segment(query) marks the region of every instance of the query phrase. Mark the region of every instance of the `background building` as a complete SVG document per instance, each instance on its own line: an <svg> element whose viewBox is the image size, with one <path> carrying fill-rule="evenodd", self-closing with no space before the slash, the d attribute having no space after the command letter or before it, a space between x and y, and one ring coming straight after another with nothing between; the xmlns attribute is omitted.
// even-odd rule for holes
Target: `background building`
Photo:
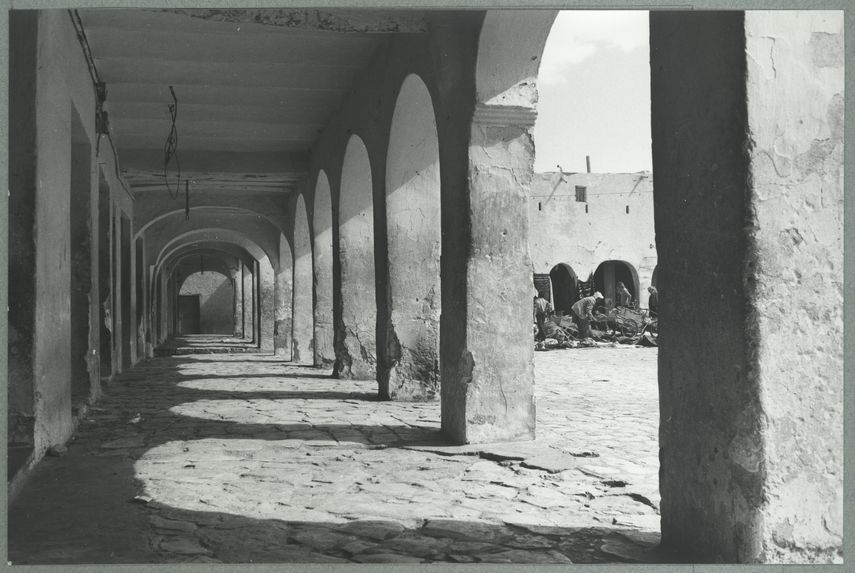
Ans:
<svg viewBox="0 0 855 573"><path fill-rule="evenodd" d="M614 305L616 282L623 282L639 306L646 307L648 298L647 287L655 284L656 256L652 176L650 172L628 173L554 173L535 174L532 181L528 204L529 222L529 245L535 276L535 284L539 289L550 285L551 297L556 311L567 312L580 293L580 282L591 282L590 288L603 292L606 308Z"/></svg>

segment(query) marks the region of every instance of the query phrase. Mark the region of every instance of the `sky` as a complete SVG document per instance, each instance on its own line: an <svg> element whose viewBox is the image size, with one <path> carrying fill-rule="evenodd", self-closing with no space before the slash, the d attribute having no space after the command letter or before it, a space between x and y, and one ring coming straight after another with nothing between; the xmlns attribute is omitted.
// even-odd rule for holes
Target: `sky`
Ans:
<svg viewBox="0 0 855 573"><path fill-rule="evenodd" d="M591 172L633 172L651 169L649 37L647 11L562 11L558 15L546 43L538 77L538 118L534 129L535 149L535 172L555 171L578 172L586 170L585 155L591 156Z"/></svg>

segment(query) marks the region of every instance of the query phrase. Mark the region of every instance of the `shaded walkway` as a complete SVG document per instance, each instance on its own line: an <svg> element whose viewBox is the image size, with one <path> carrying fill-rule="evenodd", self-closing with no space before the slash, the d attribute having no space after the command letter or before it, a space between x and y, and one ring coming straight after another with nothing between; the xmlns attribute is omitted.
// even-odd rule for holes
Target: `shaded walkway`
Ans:
<svg viewBox="0 0 855 573"><path fill-rule="evenodd" d="M44 459L10 510L9 559L15 563L67 563L216 561L235 562L406 562L410 561L505 562L586 562L663 559L651 552L658 539L656 477L656 411L655 349L604 349L538 354L539 437L536 442L457 447L446 445L439 433L439 403L378 402L374 381L334 380L312 367L292 366L261 354L172 356L148 360L107 388L107 396L89 411L65 457ZM590 376L610 360L626 361L621 376Z"/></svg>
<svg viewBox="0 0 855 573"><path fill-rule="evenodd" d="M199 334L195 335L184 335L168 339L155 350L155 356L201 354L246 353L253 353L258 352L258 348L251 338L244 338L222 334Z"/></svg>

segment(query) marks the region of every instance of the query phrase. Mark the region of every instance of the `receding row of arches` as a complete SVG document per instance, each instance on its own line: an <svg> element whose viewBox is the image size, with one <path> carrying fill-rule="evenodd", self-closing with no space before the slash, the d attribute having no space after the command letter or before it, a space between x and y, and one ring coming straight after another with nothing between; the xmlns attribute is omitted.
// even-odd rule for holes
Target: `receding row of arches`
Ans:
<svg viewBox="0 0 855 573"><path fill-rule="evenodd" d="M171 236L175 238L145 246L146 256L155 262L148 268L149 310L140 314L151 318L155 346L175 336L195 332L238 336L295 363L333 366L338 377L377 378L383 398L432 399L439 394L440 250L441 246L439 143L431 94L420 76L411 74L404 78L393 113L385 165L385 207L375 197L372 159L363 138L352 133L343 151L339 189L334 189L324 168L318 170L312 190L307 186L291 200L285 213L259 215L238 207L203 206L193 215L199 222L190 230L173 233L183 222L183 212L162 213L140 227L137 237ZM385 221L385 262L376 265L375 225ZM377 266L388 272L388 292L377 293ZM379 325L377 308L388 303L387 321ZM377 351L378 332L383 328L385 347Z"/></svg>

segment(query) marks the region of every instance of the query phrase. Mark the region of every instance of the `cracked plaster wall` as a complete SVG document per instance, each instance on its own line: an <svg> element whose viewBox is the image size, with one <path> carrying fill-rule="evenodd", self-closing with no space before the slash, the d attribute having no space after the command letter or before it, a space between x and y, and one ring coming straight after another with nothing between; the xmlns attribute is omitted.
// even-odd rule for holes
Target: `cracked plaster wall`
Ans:
<svg viewBox="0 0 855 573"><path fill-rule="evenodd" d="M527 438L533 436L534 416L530 338L531 263L527 251L526 185L531 172L533 153L530 130L534 117L534 83L543 43L556 13L540 11L509 11L491 16L479 11L429 14L427 34L393 37L373 55L372 63L361 73L339 112L331 118L312 154L312 172L323 169L329 179L333 201L333 214L340 227L346 181L341 169L344 146L353 133L364 141L372 168L377 314L377 347L381 364L395 359L385 353L396 345L388 340L391 310L385 199L386 157L393 111L400 88L407 75L416 73L430 92L436 114L439 145L442 231L440 348L442 428L456 442ZM342 342L346 337L342 316L348 312L347 299L335 292L337 360L343 365L349 358ZM334 230L334 283L344 285L346 248ZM480 98L491 108L476 129L471 128L476 99L476 67L483 80ZM481 46L483 66L477 66L480 36L486 37ZM481 24L490 20L486 36L481 34ZM501 109L499 116L491 116L492 104ZM496 353L494 348L508 344L506 352ZM493 168L506 160L507 169Z"/></svg>
<svg viewBox="0 0 855 573"><path fill-rule="evenodd" d="M842 65L842 16L828 13L768 12L668 13L651 13L652 114L656 220L660 290L660 441L663 544L704 562L839 562L842 558Z"/></svg>
<svg viewBox="0 0 855 573"><path fill-rule="evenodd" d="M37 38L38 20L35 12L21 11L10 16L10 56L9 109L10 133L16 133L16 145L9 145L9 226L8 230L9 252L8 276L16 279L8 282L9 299L8 324L8 438L10 443L32 444L34 415L33 343L35 332L35 243L33 235L36 213L36 157L35 152L36 124Z"/></svg>
<svg viewBox="0 0 855 573"><path fill-rule="evenodd" d="M230 275L233 285L233 291L234 301L233 299L232 333L236 336L243 337L243 282L240 267L240 262L237 262L238 267L232 270Z"/></svg>
<svg viewBox="0 0 855 573"><path fill-rule="evenodd" d="M253 269L244 264L242 266L242 277L243 282L242 286L243 300L243 325L244 337L252 339L258 343L255 327L256 319L254 299L254 290Z"/></svg>
<svg viewBox="0 0 855 573"><path fill-rule="evenodd" d="M748 246L744 231L747 214L746 192L749 174L746 154L745 45L742 12L690 14L650 13L653 165L656 174L655 219L659 263L660 303L659 340L660 428L660 480L663 544L702 561L745 562L758 554L763 481L761 411L756 381L750 376L746 328L748 297L742 281Z"/></svg>
<svg viewBox="0 0 855 573"><path fill-rule="evenodd" d="M750 280L753 375L761 389L765 439L765 473L761 559L767 563L842 562L843 502L843 199L844 40L842 11L745 12L747 69L748 117L752 146L750 154L752 180L749 237L752 252Z"/></svg>
<svg viewBox="0 0 855 573"><path fill-rule="evenodd" d="M304 195L298 195L294 223L293 310L292 361L299 364L314 364L314 339L312 296L312 246L305 204Z"/></svg>
<svg viewBox="0 0 855 573"><path fill-rule="evenodd" d="M370 379L376 377L377 351L376 335L377 311L375 288L375 249L373 193L371 164L366 147L358 136L352 136L348 142L342 169L342 195L339 219L339 250L341 270L342 324L342 346L338 356L336 371L340 376Z"/></svg>
<svg viewBox="0 0 855 573"><path fill-rule="evenodd" d="M66 442L72 431L70 373L70 277L72 263L70 249L71 120L73 108L79 114L90 149L90 230L95 238L98 232L98 180L94 170L100 164L114 204L132 213L132 200L118 185L112 161L104 146L96 160L94 124L95 95L75 33L65 11L17 12L13 19L16 29L20 24L30 35L28 41L16 44L16 56L23 54L22 84L13 85L16 109L22 110L16 142L29 147L10 160L10 211L12 215L10 239L10 270L19 278L10 286L11 302L17 311L10 313L10 397L20 398L25 407L20 411L29 421L24 429L35 449L33 459L37 461L49 446ZM91 395L99 396L100 328L90 328L87 354L90 379L97 381ZM99 288L110 288L99 284L97 240L90 242L91 262L89 300L99 300ZM97 304L89 310L90 324L99 323ZM20 261L20 277L15 270Z"/></svg>
<svg viewBox="0 0 855 573"><path fill-rule="evenodd" d="M332 366L335 361L334 336L333 253L332 208L329 181L325 173L320 170L315 187L312 229L313 243L312 254L313 258L314 312L314 363L318 366Z"/></svg>
<svg viewBox="0 0 855 573"><path fill-rule="evenodd" d="M466 240L468 259L466 266L466 342L458 350L457 373L463 381L464 406L456 408L456 416L443 421L443 427L458 440L473 443L508 440L531 439L535 434L533 351L531 340L531 301L533 288L528 240L529 230L527 203L533 172L534 150L532 131L536 117L536 79L544 44L557 12L542 11L491 11L486 14L480 32L475 72L477 96L470 132L468 159L468 202L469 236Z"/></svg>
<svg viewBox="0 0 855 573"><path fill-rule="evenodd" d="M430 400L439 397L440 255L441 242L439 153L434 110L429 92L419 77L412 74L405 79L399 95L392 121L386 168L386 199L388 246L390 312L387 328L386 354L379 373L381 392L393 399Z"/></svg>
<svg viewBox="0 0 855 573"><path fill-rule="evenodd" d="M256 327L258 335L259 346L262 352L271 353L275 352L275 277L275 271L269 259L265 255L256 265L258 273L257 290L255 301L258 310L259 322Z"/></svg>
<svg viewBox="0 0 855 573"><path fill-rule="evenodd" d="M292 310L293 296L293 259L291 247L285 235L280 235L279 244L279 264L276 276L276 284L274 292L275 303L274 350L275 354L286 359L291 359L292 353L292 345L291 341L293 318Z"/></svg>
<svg viewBox="0 0 855 573"><path fill-rule="evenodd" d="M368 150L372 169L376 283L378 323L382 326L375 335L380 362L386 360L389 292L385 196L386 188L385 177L391 120L398 94L406 75L415 74L426 84L434 103L440 147L442 210L442 273L447 279L442 286L443 315L441 321L441 345L448 354L447 364L454 373L460 350L465 343L465 279L466 249L462 248L468 232L466 185L468 141L474 95L474 69L478 32L483 12L464 11L452 13L428 13L428 33L393 36L376 51L369 66L358 76L351 92L339 111L330 119L312 153L312 173L322 170L328 179L332 198L333 302L337 359L342 365L349 360L342 343L344 335L342 316L346 309L341 296L342 271L339 230L344 148L351 134L359 135ZM447 403L450 409L460 408L458 399L451 396ZM457 415L449 409L448 416Z"/></svg>

